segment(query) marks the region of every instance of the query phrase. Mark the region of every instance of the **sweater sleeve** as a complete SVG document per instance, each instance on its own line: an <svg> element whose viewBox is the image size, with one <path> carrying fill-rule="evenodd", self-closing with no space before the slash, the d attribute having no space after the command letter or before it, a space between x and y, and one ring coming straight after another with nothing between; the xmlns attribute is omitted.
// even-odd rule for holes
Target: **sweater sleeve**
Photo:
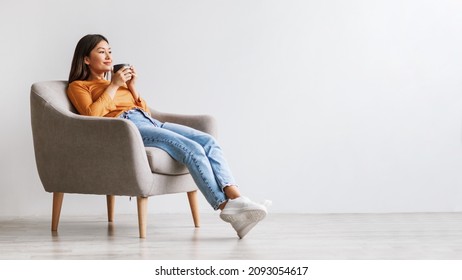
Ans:
<svg viewBox="0 0 462 280"><path fill-rule="evenodd" d="M74 82L69 85L67 92L68 96L70 100L77 110L81 115L96 116L103 116L116 109L116 105L111 98L107 93L103 93L97 100L93 101L91 94L87 88L79 82Z"/></svg>
<svg viewBox="0 0 462 280"><path fill-rule="evenodd" d="M135 102L136 106L141 107L144 111L149 113L150 115L151 113L148 106L147 105L146 101L140 97L139 96L137 101L136 99Z"/></svg>

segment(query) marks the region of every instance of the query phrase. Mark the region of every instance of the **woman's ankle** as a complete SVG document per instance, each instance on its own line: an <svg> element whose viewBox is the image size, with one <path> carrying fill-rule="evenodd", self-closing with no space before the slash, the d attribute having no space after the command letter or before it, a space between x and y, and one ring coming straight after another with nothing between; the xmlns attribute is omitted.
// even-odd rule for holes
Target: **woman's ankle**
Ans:
<svg viewBox="0 0 462 280"><path fill-rule="evenodd" d="M241 195L237 186L234 185L224 186L223 190L225 194L228 199L235 199L241 196Z"/></svg>
<svg viewBox="0 0 462 280"><path fill-rule="evenodd" d="M219 210L223 210L225 207L228 201L226 199L226 201L219 205L218 208Z"/></svg>

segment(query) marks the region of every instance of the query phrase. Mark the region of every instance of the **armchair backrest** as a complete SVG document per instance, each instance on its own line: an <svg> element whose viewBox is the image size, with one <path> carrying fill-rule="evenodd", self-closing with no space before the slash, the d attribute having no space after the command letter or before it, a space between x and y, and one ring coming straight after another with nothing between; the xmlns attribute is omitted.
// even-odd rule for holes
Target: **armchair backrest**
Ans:
<svg viewBox="0 0 462 280"><path fill-rule="evenodd" d="M78 114L77 111L68 98L66 93L68 84L67 81L46 81L44 82L38 82L33 84L31 90L31 106L38 105L39 99L43 102L47 102L49 106L52 106L56 109L63 112L70 112L74 114Z"/></svg>
<svg viewBox="0 0 462 280"><path fill-rule="evenodd" d="M65 111L77 114L77 112L75 108L70 101L66 93L68 85L68 81L47 81L43 82L38 82L33 84L31 90L32 93L31 98L31 106L35 105L39 100L35 97L39 97L42 101L47 103L52 106L56 109L60 111Z"/></svg>

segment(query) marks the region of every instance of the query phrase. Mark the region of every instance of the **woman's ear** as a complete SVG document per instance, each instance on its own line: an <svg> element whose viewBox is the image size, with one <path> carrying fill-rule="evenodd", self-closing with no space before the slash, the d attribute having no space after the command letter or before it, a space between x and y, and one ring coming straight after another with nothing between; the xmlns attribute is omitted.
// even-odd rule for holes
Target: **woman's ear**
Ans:
<svg viewBox="0 0 462 280"><path fill-rule="evenodd" d="M85 56L84 58L84 62L87 66L88 65L90 64L90 60L88 56Z"/></svg>

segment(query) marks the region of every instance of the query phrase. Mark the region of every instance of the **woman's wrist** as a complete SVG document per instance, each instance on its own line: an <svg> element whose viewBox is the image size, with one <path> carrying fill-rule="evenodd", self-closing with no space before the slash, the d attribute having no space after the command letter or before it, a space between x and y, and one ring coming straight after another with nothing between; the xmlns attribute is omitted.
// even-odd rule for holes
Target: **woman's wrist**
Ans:
<svg viewBox="0 0 462 280"><path fill-rule="evenodd" d="M109 94L112 97L110 98L114 98L115 94L120 86L117 85L112 82L111 82L106 89L106 91L105 92Z"/></svg>
<svg viewBox="0 0 462 280"><path fill-rule="evenodd" d="M135 101L139 102L141 101L140 96L137 91L134 87L130 87L128 88L132 95Z"/></svg>

